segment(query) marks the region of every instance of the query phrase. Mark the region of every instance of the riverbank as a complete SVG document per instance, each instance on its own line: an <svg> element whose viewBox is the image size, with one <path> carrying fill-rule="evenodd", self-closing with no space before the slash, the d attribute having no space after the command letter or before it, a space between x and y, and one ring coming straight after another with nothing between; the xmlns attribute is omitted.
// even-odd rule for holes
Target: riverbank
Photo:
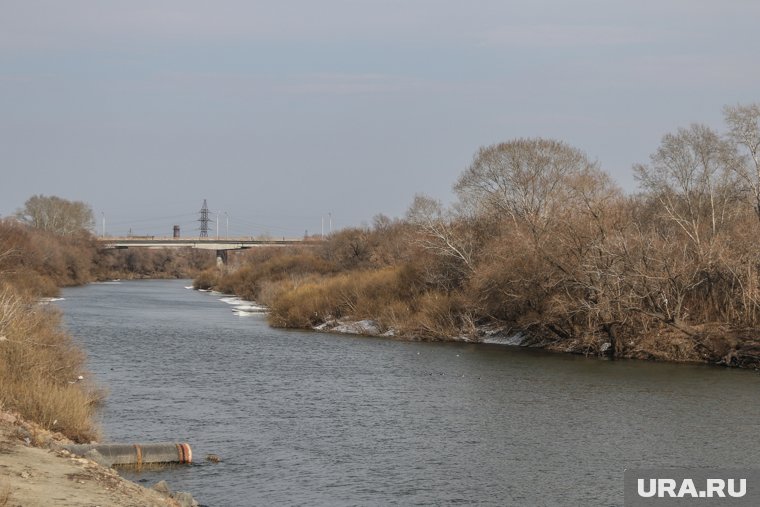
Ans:
<svg viewBox="0 0 760 507"><path fill-rule="evenodd" d="M436 335L430 333L416 334L388 326L378 317L353 318L349 315L337 318L331 315L314 314L314 319L320 323L300 327L312 331L388 338L407 341L438 341L495 344L536 348L558 353L569 353L589 357L631 359L685 363L702 363L752 369L760 369L760 340L753 329L740 329L716 325L694 326L695 333L691 334L664 326L642 330L634 340L629 338L627 342L614 343L615 332L608 330L604 337L596 334L561 339L537 325L525 329L517 330L497 323L476 325L472 323L466 328L461 328ZM267 308L254 301L247 301L240 296L232 296L244 305L257 309L256 313L260 313ZM229 294L216 293L229 299ZM384 313L384 308L378 308L378 313ZM275 321L274 327L290 327L279 325Z"/></svg>
<svg viewBox="0 0 760 507"><path fill-rule="evenodd" d="M684 336L676 332L661 330L655 333L642 334L635 347L628 347L625 353L616 354L615 358L690 363L705 363L725 366L756 369L760 368L757 358L760 353L760 341L751 336L741 336L738 331L704 326L703 334L697 337ZM337 320L328 318L324 323L311 327L314 331L390 338L409 341L439 341L493 344L538 348L553 352L604 358L610 357L612 345L609 341L598 343L597 338L558 340L547 335L530 334L497 326L478 326L453 336L442 336L436 339L404 334L392 329L384 330L378 322L370 319L354 320L347 318Z"/></svg>
<svg viewBox="0 0 760 507"><path fill-rule="evenodd" d="M146 488L120 477L114 469L102 466L90 460L75 456L59 447L72 442L61 434L48 431L36 424L24 420L15 414L0 410L0 507L96 506L131 507L173 507L197 505L187 494L173 498L156 490Z"/></svg>
<svg viewBox="0 0 760 507"><path fill-rule="evenodd" d="M482 257L486 271L481 273L474 267L457 271L439 256L420 244L410 225L400 221L395 226L341 231L314 246L273 251L265 250L240 253L223 269L213 268L202 273L194 280L193 287L233 294L269 307L268 322L276 328L312 329L341 332L362 322L372 324L353 333L419 341L456 341L479 342L492 339L559 352L611 358L627 358L679 362L695 362L747 368L760 368L760 326L755 320L738 318L737 305L720 312L697 312L705 298L693 292L674 299L661 290L656 299L639 283L648 278L637 275L626 280L630 285L617 287L615 301L605 301L595 288L583 289L584 282L576 272L569 281L565 272L578 264L578 259L567 259L558 265L541 250L532 255L529 249L518 250L491 265L491 257ZM510 263L516 254L524 262L542 261L535 264L515 266ZM660 307L678 300L682 318L673 309ZM712 302L721 290L715 283L710 287ZM556 281L549 275L559 269Z"/></svg>

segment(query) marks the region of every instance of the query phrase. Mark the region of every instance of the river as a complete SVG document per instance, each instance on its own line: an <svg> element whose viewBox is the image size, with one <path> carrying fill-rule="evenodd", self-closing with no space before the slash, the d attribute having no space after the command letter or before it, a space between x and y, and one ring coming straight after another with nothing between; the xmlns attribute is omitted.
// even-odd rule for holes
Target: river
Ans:
<svg viewBox="0 0 760 507"><path fill-rule="evenodd" d="M637 361L606 361L498 345L420 343L268 328L264 315L236 316L219 295L184 289L188 281L127 281L64 289L61 305L67 326L88 351L90 371L110 393L102 412L102 427L109 442L187 441L192 444L197 465L124 474L149 485L165 478L173 489L190 491L203 504L216 507L287 505L622 505L623 469L639 467L756 467L760 426L760 374L698 365L661 364ZM218 454L224 460L216 465L203 460L206 453Z"/></svg>

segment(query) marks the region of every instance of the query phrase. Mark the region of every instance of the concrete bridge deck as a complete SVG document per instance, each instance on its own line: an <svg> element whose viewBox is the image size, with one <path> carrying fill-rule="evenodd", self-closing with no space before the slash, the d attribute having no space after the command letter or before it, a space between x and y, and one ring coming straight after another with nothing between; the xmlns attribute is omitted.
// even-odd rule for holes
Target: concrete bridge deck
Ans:
<svg viewBox="0 0 760 507"><path fill-rule="evenodd" d="M247 249L257 247L279 247L313 243L311 241L300 239L274 239L236 238L181 238L146 236L132 236L128 237L101 237L97 238L98 243L104 248L116 249L133 248L191 248L213 250L217 251Z"/></svg>
<svg viewBox="0 0 760 507"><path fill-rule="evenodd" d="M222 265L227 264L228 258L228 251L258 248L284 247L294 245L314 245L314 241L299 239L275 239L235 238L185 238L142 236L132 236L128 237L100 237L96 239L103 249L117 249L140 248L156 249L163 248L190 248L216 251L217 264Z"/></svg>

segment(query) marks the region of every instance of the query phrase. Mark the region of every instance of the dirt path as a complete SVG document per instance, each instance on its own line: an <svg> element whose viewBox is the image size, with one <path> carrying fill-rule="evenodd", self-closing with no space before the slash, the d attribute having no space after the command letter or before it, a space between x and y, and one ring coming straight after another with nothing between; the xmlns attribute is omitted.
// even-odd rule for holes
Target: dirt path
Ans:
<svg viewBox="0 0 760 507"><path fill-rule="evenodd" d="M147 489L121 478L114 470L99 465L89 460L76 457L67 452L33 447L23 440L27 428L12 415L0 413L0 507L100 506L105 507L154 507L179 506L177 502L153 490Z"/></svg>

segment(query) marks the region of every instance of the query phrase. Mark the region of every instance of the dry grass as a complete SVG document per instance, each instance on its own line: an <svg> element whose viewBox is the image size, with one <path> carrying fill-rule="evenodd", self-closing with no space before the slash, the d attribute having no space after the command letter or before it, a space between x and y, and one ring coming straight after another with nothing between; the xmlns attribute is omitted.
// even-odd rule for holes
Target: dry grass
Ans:
<svg viewBox="0 0 760 507"><path fill-rule="evenodd" d="M12 489L10 482L4 479L5 480L0 481L0 507L4 507L8 506L11 499Z"/></svg>
<svg viewBox="0 0 760 507"><path fill-rule="evenodd" d="M92 419L101 395L86 381L80 381L79 376L89 377L84 369L85 357L83 352L59 326L60 315L53 310L34 304L31 300L18 295L7 286L0 290L0 352L0 403L7 409L18 411L23 417L39 424L45 429L60 432L77 442L87 442L98 437L98 429Z"/></svg>
<svg viewBox="0 0 760 507"><path fill-rule="evenodd" d="M393 329L402 334L427 339L439 339L457 336L472 331L472 317L462 297L431 285L426 279L430 266L419 255L411 262L398 260L389 266L386 262L370 267L346 267L366 265L369 261L363 257L376 257L369 244L378 243L377 238L361 233L361 238L367 245L355 244L347 240L357 236L348 234L325 243L323 254L329 261L310 251L296 249L285 252L268 251L250 254L240 267L224 272L213 269L202 273L193 281L196 288L212 288L261 302L270 308L269 321L275 327L310 328L332 319L371 319L378 323L381 329ZM394 256L383 255L383 259Z"/></svg>
<svg viewBox="0 0 760 507"><path fill-rule="evenodd" d="M207 290L213 287L217 280L217 270L211 269L202 272L198 274L195 278L193 282L193 288L198 289Z"/></svg>
<svg viewBox="0 0 760 507"><path fill-rule="evenodd" d="M210 288L239 295L265 304L270 308L269 321L273 326L291 328L309 328L334 319L373 319L382 330L393 329L402 335L433 340L459 336L473 331L473 318L462 296L431 287L425 280L425 269L409 262L400 262L392 266L336 271L336 266L320 259L310 252L295 252L278 254L269 252L262 258L250 257L251 263L227 272L212 270L202 273L194 282L195 288Z"/></svg>
<svg viewBox="0 0 760 507"><path fill-rule="evenodd" d="M437 292L428 292L420 298L418 311L400 328L404 333L430 340L437 340L464 335L471 337L476 334L474 319L466 307L465 303L460 295Z"/></svg>
<svg viewBox="0 0 760 507"><path fill-rule="evenodd" d="M395 329L400 335L429 340L437 340L475 333L473 319L461 296L433 290L410 290L408 274L404 268L393 267L370 271L355 271L330 276L314 277L296 284L279 284L279 290L268 304L271 310L269 318L273 325L280 327L309 328L331 319L371 319L378 323L381 329Z"/></svg>
<svg viewBox="0 0 760 507"><path fill-rule="evenodd" d="M244 258L243 265L236 269L222 272L212 269L202 273L194 282L195 288L208 288L212 287L222 292L236 294L246 299L260 301L264 285L271 282L280 282L285 280L302 279L309 276L327 274L335 271L334 266L311 251L296 248L277 253L265 251L261 252L252 252Z"/></svg>
<svg viewBox="0 0 760 507"><path fill-rule="evenodd" d="M398 298L398 268L387 268L380 270L343 273L338 275L320 277L315 276L305 280L290 280L280 284L280 289L268 303L271 309L270 320L273 325L283 327L306 328L319 324L327 319L348 317L357 318L376 318L379 310L393 304Z"/></svg>

